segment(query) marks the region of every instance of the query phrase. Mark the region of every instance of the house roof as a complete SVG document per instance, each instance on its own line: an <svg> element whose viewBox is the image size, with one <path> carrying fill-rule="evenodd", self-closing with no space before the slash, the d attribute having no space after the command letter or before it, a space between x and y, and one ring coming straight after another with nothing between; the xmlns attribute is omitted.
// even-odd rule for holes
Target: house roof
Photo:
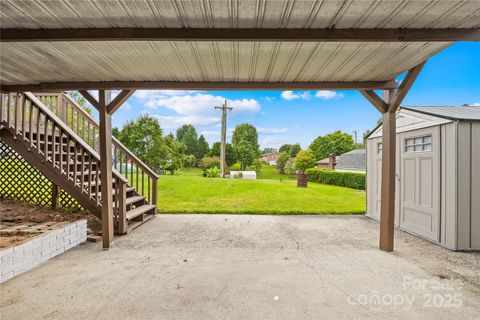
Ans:
<svg viewBox="0 0 480 320"><path fill-rule="evenodd" d="M336 164L336 169L361 170L366 170L366 149L357 149L345 153L337 157Z"/></svg>
<svg viewBox="0 0 480 320"><path fill-rule="evenodd" d="M358 89L352 82L364 88L385 89L395 87L395 77L421 63L456 41L480 38L480 1L446 0L432 1L298 0L201 1L183 0L158 1L64 0L49 1L39 0L0 1L1 40L0 63L0 81L4 89L29 91L44 90L144 88L142 89L207 89L232 88L244 89L321 88L318 84L325 83L325 88Z"/></svg>
<svg viewBox="0 0 480 320"><path fill-rule="evenodd" d="M480 121L480 106L404 106L403 109L439 117L452 120L467 120Z"/></svg>

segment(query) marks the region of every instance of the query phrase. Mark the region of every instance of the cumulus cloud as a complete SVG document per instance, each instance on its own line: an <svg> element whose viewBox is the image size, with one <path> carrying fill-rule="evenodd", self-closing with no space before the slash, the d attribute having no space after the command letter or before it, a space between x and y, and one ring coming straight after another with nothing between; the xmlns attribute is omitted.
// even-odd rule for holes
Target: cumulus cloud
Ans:
<svg viewBox="0 0 480 320"><path fill-rule="evenodd" d="M281 97L286 100L302 99L306 100L310 98L310 93L307 91L294 93L296 92L292 91L288 90L289 91L284 91L281 93Z"/></svg>
<svg viewBox="0 0 480 320"><path fill-rule="evenodd" d="M480 102L476 102L471 105L472 106L480 106Z"/></svg>
<svg viewBox="0 0 480 320"><path fill-rule="evenodd" d="M165 90L160 93L158 89L156 93L141 94L141 99L144 99L146 107L153 111L162 108L175 112L175 115L161 116L157 116L163 127L173 129L185 124L191 124L195 126L210 126L217 125L220 121L220 111L213 107L220 106L227 100L228 106L234 108L229 114L230 119L240 116L257 114L261 108L260 103L254 99L245 99L229 100L224 97L200 92L189 92L185 91L173 93L169 91L165 95Z"/></svg>
<svg viewBox="0 0 480 320"><path fill-rule="evenodd" d="M134 93L134 97L135 97L141 100L148 100L162 98L170 96L182 95L191 94L197 93L202 91L192 90L138 90Z"/></svg>
<svg viewBox="0 0 480 320"><path fill-rule="evenodd" d="M323 90L319 90L321 91L317 91L315 95L318 98L325 99L340 98L344 96L340 93L335 92L337 91Z"/></svg>

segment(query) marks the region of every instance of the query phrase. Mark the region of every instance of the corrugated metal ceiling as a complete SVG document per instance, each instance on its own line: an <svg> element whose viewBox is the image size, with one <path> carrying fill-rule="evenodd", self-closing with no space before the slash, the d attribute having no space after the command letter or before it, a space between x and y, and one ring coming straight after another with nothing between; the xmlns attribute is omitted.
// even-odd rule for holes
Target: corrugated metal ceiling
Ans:
<svg viewBox="0 0 480 320"><path fill-rule="evenodd" d="M389 80L425 60L451 43L399 42L349 43L333 42L318 43L312 42L187 42L181 41L159 42L113 42L77 42L1 43L0 58L0 80L3 85L67 81L226 81L253 82L346 81L378 81ZM143 0L132 1L92 0L1 0L0 5L1 28L74 28L135 27L258 28L394 28L421 28L480 27L480 1L438 0L434 1L314 0L167 0L163 1Z"/></svg>
<svg viewBox="0 0 480 320"><path fill-rule="evenodd" d="M334 26L338 28L463 28L480 27L480 2L476 0L465 1L459 0L325 0L168 0L161 1L149 0L137 0L133 1L121 0L2 0L0 4L0 15L2 28L85 28L120 27L225 28L327 28Z"/></svg>

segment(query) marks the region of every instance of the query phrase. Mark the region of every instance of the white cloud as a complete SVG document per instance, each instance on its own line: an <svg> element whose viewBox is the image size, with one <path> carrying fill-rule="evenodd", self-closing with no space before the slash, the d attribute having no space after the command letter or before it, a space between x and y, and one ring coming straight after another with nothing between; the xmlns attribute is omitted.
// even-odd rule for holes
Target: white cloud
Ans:
<svg viewBox="0 0 480 320"><path fill-rule="evenodd" d="M257 129L258 133L266 135L269 135L282 134L287 132L291 130L288 128L265 128L257 127Z"/></svg>
<svg viewBox="0 0 480 320"><path fill-rule="evenodd" d="M343 97L344 96L340 93L335 92L337 91L323 90L321 90L316 92L315 96L318 98L326 99L339 98Z"/></svg>
<svg viewBox="0 0 480 320"><path fill-rule="evenodd" d="M221 96L216 96L209 94L198 93L194 95L172 96L149 101L145 105L150 108L164 107L182 115L216 115L220 112L213 107L217 106L221 106L226 99ZM232 115L249 114L253 114L260 111L260 105L258 101L254 99L240 99L238 100L227 100L228 106L233 108Z"/></svg>
<svg viewBox="0 0 480 320"><path fill-rule="evenodd" d="M476 102L471 105L472 106L480 106L480 102Z"/></svg>
<svg viewBox="0 0 480 320"><path fill-rule="evenodd" d="M192 90L138 90L134 93L134 97L139 98L137 99L144 100L157 99L166 97L170 96L183 95L197 93L202 91Z"/></svg>
<svg viewBox="0 0 480 320"><path fill-rule="evenodd" d="M310 98L310 93L309 91L299 92L295 93L294 91L287 90L289 91L284 91L281 93L281 97L286 100L302 99L307 100Z"/></svg>
<svg viewBox="0 0 480 320"><path fill-rule="evenodd" d="M165 116L156 115L163 127L169 129L174 129L184 124L191 124L195 126L214 126L219 124L221 112L213 107L220 106L225 102L226 98L221 96L217 96L200 92L189 92L185 91L179 92L174 96L172 92L160 93L158 89L155 94L146 94L142 93L142 99L149 97L151 98L144 103L146 107L152 110L156 110L159 108L164 108L172 111L176 114ZM254 99L245 99L227 100L228 106L234 109L229 113L229 118L233 118L244 115L257 114L261 108L260 103Z"/></svg>
<svg viewBox="0 0 480 320"><path fill-rule="evenodd" d="M272 97L269 96L265 97L265 100L271 103L272 102L275 100L275 97Z"/></svg>

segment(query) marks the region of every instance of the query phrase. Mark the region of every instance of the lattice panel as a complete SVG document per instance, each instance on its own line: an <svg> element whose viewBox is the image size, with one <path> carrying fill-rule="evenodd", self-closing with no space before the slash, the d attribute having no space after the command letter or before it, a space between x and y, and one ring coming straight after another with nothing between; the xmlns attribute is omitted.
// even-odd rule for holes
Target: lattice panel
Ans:
<svg viewBox="0 0 480 320"><path fill-rule="evenodd" d="M11 148L0 140L0 198L6 198L42 206L50 206L52 202L52 183L35 168L33 167ZM83 211L82 206L72 197L61 189L59 196L59 205L69 211Z"/></svg>

